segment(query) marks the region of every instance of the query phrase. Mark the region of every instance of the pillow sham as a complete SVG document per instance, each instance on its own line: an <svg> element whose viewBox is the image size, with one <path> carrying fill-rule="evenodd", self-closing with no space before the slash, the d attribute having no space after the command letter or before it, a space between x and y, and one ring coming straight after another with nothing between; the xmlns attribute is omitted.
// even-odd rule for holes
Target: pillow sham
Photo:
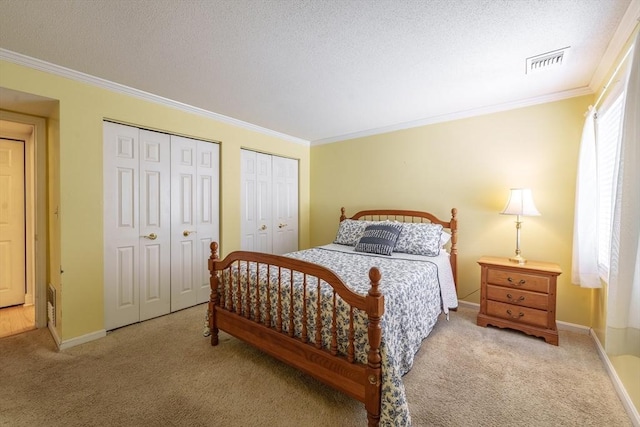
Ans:
<svg viewBox="0 0 640 427"><path fill-rule="evenodd" d="M340 222L338 232L336 238L333 243L338 244L353 246L355 246L362 235L367 225L365 221L354 220L350 219L346 219Z"/></svg>
<svg viewBox="0 0 640 427"><path fill-rule="evenodd" d="M361 252L385 255L391 255L394 249L397 239L401 232L402 228L401 224L387 223L380 223L367 225L362 236L359 240L355 247L355 252Z"/></svg>
<svg viewBox="0 0 640 427"><path fill-rule="evenodd" d="M346 219L340 222L336 238L332 243L352 246L356 245L363 234L365 229L368 225L377 224L389 223L392 221L386 220L382 221L360 220Z"/></svg>
<svg viewBox="0 0 640 427"><path fill-rule="evenodd" d="M397 240L394 250L396 252L427 256L435 256L439 255L441 246L441 237L443 226L439 224L425 223L402 223L402 230Z"/></svg>

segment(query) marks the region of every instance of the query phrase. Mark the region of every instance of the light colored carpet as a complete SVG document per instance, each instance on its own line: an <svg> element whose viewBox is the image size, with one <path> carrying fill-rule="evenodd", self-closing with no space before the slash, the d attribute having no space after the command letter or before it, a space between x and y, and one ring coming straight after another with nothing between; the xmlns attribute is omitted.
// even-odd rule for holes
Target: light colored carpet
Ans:
<svg viewBox="0 0 640 427"><path fill-rule="evenodd" d="M101 339L60 352L56 351L48 330L39 330L0 339L0 426L345 426L366 425L366 414L361 404L321 384L225 334L216 348L201 336L205 306L203 305L114 331ZM476 311L461 307L448 322L442 318L417 355L413 369L404 378L414 426L632 426L588 336L561 331L559 348L515 331L477 327L475 323Z"/></svg>

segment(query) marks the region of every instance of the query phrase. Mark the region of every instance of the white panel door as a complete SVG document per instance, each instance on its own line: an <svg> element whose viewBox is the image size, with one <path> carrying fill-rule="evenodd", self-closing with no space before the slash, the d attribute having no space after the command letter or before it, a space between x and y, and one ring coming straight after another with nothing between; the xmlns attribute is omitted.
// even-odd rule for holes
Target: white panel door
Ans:
<svg viewBox="0 0 640 427"><path fill-rule="evenodd" d="M146 130L140 130L140 149L139 196L140 204L139 213L140 235L140 256L139 263L140 287L139 291L140 309L140 321L145 320L169 313L171 297L170 292L171 287L170 276L171 242L170 227L170 135Z"/></svg>
<svg viewBox="0 0 640 427"><path fill-rule="evenodd" d="M248 150L241 150L241 207L242 211L241 226L241 250L272 253L272 171L271 156Z"/></svg>
<svg viewBox="0 0 640 427"><path fill-rule="evenodd" d="M197 250L196 265L197 293L196 302L200 303L208 301L210 296L210 288L208 264L208 259L210 255L210 245L213 241L220 242L219 237L219 145L202 141L197 141L197 163L196 167L197 185L197 197L196 204L197 208L196 227Z"/></svg>
<svg viewBox="0 0 640 427"><path fill-rule="evenodd" d="M105 309L105 329L109 330L140 321L139 290L139 251L141 231L138 223L139 213L139 132L137 128L104 122L103 126L104 174L104 210L103 214L104 230L104 287Z"/></svg>
<svg viewBox="0 0 640 427"><path fill-rule="evenodd" d="M169 313L170 305L170 144L168 135L104 121L104 223L105 259L104 263L105 329L109 330Z"/></svg>
<svg viewBox="0 0 640 427"><path fill-rule="evenodd" d="M256 153L256 197L254 202L256 211L256 251L261 252L272 253L273 238L272 183L272 156L260 153Z"/></svg>
<svg viewBox="0 0 640 427"><path fill-rule="evenodd" d="M197 193L197 141L179 136L171 136L171 297L171 312L195 305L197 301L197 278L199 273L196 260L198 248L197 235L197 207L196 203Z"/></svg>
<svg viewBox="0 0 640 427"><path fill-rule="evenodd" d="M241 225L241 250L252 251L257 251L257 234L256 201L257 175L256 152L245 150L241 150Z"/></svg>
<svg viewBox="0 0 640 427"><path fill-rule="evenodd" d="M24 142L6 139L0 139L0 308L25 303L26 266L25 215L25 163Z"/></svg>
<svg viewBox="0 0 640 427"><path fill-rule="evenodd" d="M297 160L273 156L272 162L273 176L273 202L274 206L273 221L274 226L273 237L273 254L282 254L298 250L298 162Z"/></svg>
<svg viewBox="0 0 640 427"><path fill-rule="evenodd" d="M104 122L104 216L105 264L105 328L109 330L208 301L210 292L207 264L210 242L219 240L219 145L112 123Z"/></svg>
<svg viewBox="0 0 640 427"><path fill-rule="evenodd" d="M298 247L298 164L297 160L268 155L247 150L241 150L241 202L242 206L241 231L241 249L245 250L279 254L296 251Z"/></svg>

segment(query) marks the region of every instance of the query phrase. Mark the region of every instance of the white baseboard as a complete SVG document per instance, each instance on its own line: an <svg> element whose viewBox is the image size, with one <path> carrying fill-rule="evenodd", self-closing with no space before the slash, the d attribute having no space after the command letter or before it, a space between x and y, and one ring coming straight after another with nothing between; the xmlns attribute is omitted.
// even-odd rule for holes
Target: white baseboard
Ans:
<svg viewBox="0 0 640 427"><path fill-rule="evenodd" d="M561 321L556 321L557 326L559 330L563 330L577 333L586 335L590 335L591 328L586 326L567 322Z"/></svg>
<svg viewBox="0 0 640 427"><path fill-rule="evenodd" d="M599 357L601 359L617 393L634 427L640 427L640 415L617 374L606 352L599 339L593 330L591 330L590 335L596 345Z"/></svg>
<svg viewBox="0 0 640 427"><path fill-rule="evenodd" d="M57 340L59 350L63 350L82 344L101 338L106 336L106 330L102 330L96 331L91 333L60 342L58 337ZM56 336L53 337L56 338Z"/></svg>

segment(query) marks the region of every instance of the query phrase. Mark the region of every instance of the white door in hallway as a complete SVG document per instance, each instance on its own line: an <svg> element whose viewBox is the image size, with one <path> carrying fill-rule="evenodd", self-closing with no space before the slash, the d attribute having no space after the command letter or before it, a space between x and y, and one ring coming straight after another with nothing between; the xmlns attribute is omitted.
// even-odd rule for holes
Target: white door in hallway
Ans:
<svg viewBox="0 0 640 427"><path fill-rule="evenodd" d="M24 142L7 139L0 139L0 308L25 303L26 258L25 225L25 187Z"/></svg>

